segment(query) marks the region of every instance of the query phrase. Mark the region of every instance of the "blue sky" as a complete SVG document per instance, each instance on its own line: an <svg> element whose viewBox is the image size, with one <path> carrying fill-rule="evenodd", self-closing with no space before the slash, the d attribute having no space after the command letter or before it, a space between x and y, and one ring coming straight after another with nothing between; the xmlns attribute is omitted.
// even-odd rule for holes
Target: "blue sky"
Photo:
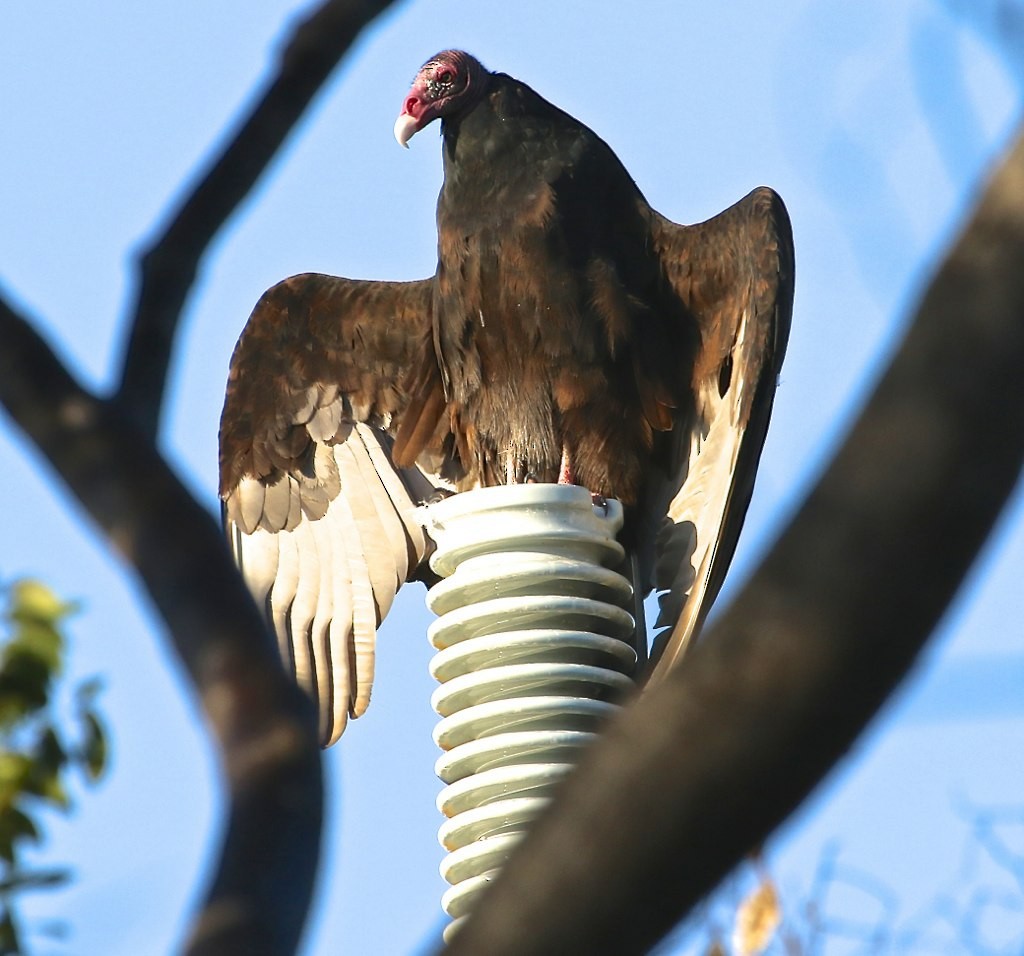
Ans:
<svg viewBox="0 0 1024 956"><path fill-rule="evenodd" d="M164 449L195 494L215 509L217 425L230 350L255 300L273 281L303 270L371 278L414 278L432 273L440 160L435 126L400 150L390 129L418 64L444 46L466 47L490 67L512 73L591 126L613 146L656 209L680 222L706 219L763 182L779 189L792 213L797 251L797 293L791 343L753 503L724 602L800 499L858 406L969 203L979 177L1004 144L1019 111L1020 81L993 26L995 5L918 0L839 3L547 2L441 4L406 1L368 32L204 263L175 356ZM116 365L137 252L259 83L281 44L282 28L304 5L276 0L68 5L9 0L0 12L0 283L87 382L105 388ZM144 596L6 421L0 417L0 579L36 574L84 606L73 626L72 677L101 674L114 738L111 776L97 791L81 794L73 821L53 821L49 857L75 866L74 886L33 900L32 914L69 920L73 936L46 952L163 953L179 941L217 832L220 805L214 761L197 713ZM953 885L963 863L965 806L1019 805L1024 786L1024 652L1021 648L1024 513L1019 496L905 690L773 846L770 864L790 904L799 903L826 848L887 884L908 916ZM330 792L324 871L305 952L401 953L421 950L441 924L433 743L423 591L404 591L380 635L381 662L373 706L327 757Z"/></svg>

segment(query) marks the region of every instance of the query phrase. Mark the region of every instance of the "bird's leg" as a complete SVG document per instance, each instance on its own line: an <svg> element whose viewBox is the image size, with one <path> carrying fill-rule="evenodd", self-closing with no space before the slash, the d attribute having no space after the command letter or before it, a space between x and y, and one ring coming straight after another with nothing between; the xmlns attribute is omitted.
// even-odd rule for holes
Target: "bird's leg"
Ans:
<svg viewBox="0 0 1024 956"><path fill-rule="evenodd" d="M568 446L563 444L563 449L558 480L558 484L576 484ZM603 495L591 492L592 503L594 507L605 509L607 505L607 500Z"/></svg>
<svg viewBox="0 0 1024 956"><path fill-rule="evenodd" d="M563 445L563 449L559 473L558 483L571 484L575 484L568 446Z"/></svg>
<svg viewBox="0 0 1024 956"><path fill-rule="evenodd" d="M558 467L558 484L573 484L577 483L572 467L572 462L569 456L569 450L568 445L562 445L562 463ZM595 508L606 508L608 504L603 494L595 494L592 490L590 496L591 502Z"/></svg>

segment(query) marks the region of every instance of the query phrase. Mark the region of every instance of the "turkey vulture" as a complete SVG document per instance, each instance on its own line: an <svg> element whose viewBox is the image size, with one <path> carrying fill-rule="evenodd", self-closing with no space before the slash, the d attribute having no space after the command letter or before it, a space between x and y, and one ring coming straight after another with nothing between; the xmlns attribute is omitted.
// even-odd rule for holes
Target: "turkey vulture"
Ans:
<svg viewBox="0 0 1024 956"><path fill-rule="evenodd" d="M412 510L436 493L511 482L571 482L624 502L626 544L638 558L638 587L662 589L663 650L656 672L678 659L718 593L747 509L788 336L795 272L787 210L776 193L762 186L716 217L694 226L676 225L652 209L610 147L588 128L509 75L489 72L471 55L450 49L430 59L417 74L394 129L400 144L440 117L444 174L437 210L438 264L433 277L411 282L362 281L316 274L294 275L260 298L233 352L220 430L220 490L229 540L243 576L267 614L298 679L319 702L323 743L328 746L368 704L373 675L375 631L402 583L420 574L427 543Z"/></svg>

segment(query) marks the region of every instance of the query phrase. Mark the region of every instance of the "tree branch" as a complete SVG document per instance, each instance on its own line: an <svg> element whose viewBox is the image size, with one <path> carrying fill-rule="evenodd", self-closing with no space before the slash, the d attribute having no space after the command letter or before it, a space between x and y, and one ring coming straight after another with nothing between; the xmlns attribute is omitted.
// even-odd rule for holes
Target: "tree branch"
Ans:
<svg viewBox="0 0 1024 956"><path fill-rule="evenodd" d="M117 396L150 437L157 434L176 331L202 257L216 234L253 187L336 65L368 22L391 5L395 0L328 0L298 25L282 56L278 72L232 138L188 192L165 229L141 255L138 291L130 323Z"/></svg>
<svg viewBox="0 0 1024 956"><path fill-rule="evenodd" d="M989 183L976 213L932 283L901 348L834 462L742 593L683 666L637 700L593 749L447 950L453 955L486 953L490 956L604 952L644 953L785 819L839 760L904 676L953 597L1017 481L1024 454L1024 136Z"/></svg>
<svg viewBox="0 0 1024 956"><path fill-rule="evenodd" d="M285 954L297 947L312 891L318 861L323 781L311 702L284 673L276 648L230 558L217 525L180 484L154 447L175 333L201 259L217 232L252 188L321 86L365 25L394 0L327 0L297 26L282 56L278 72L238 130L185 197L168 226L141 257L139 284L117 396L101 401L77 383L25 319L0 297L0 400L85 507L116 549L134 566L169 629L176 650L197 689L223 755L230 801L224 847L188 948L193 954Z"/></svg>
<svg viewBox="0 0 1024 956"><path fill-rule="evenodd" d="M285 954L295 951L312 893L318 856L322 808L320 756L312 704L282 669L278 651L234 566L215 520L194 501L135 423L126 416L116 402L98 400L75 381L27 321L0 297L0 400L27 437L32 440L122 556L134 567L167 626L175 649L199 693L208 720L221 748L229 793L228 825L217 871L194 927L189 952L196 954Z"/></svg>

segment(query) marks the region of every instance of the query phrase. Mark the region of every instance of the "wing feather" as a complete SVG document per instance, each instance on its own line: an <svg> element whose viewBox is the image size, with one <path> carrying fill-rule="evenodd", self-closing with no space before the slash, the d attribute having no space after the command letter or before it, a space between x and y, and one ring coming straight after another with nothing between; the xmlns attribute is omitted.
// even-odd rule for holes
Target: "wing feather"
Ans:
<svg viewBox="0 0 1024 956"><path fill-rule="evenodd" d="M431 335L431 283L362 282L312 274L294 277L269 290L257 305L240 338L232 360L221 426L221 489L226 527L234 556L254 597L265 609L287 665L318 704L323 745L337 741L349 716L358 717L368 706L374 674L376 629L402 584L419 569L427 539L414 516L415 507L437 490L434 482L417 467L397 469L391 456L394 431L406 415L415 420L423 414L416 402L434 403L421 368ZM423 449L432 462L445 458L440 443ZM419 384L413 397L408 383L414 374Z"/></svg>
<svg viewBox="0 0 1024 956"><path fill-rule="evenodd" d="M658 626L665 628L655 643L651 680L659 678L681 658L704 622L730 564L751 496L789 333L793 291L794 265L791 230L785 207L773 191L762 186L715 218L693 227L678 226L657 216L654 235L668 279L699 326L701 343L694 370L693 391L695 402L692 418L679 421L673 431L670 477L662 490L661 502L668 501L656 546L655 583L661 593Z"/></svg>
<svg viewBox="0 0 1024 956"><path fill-rule="evenodd" d="M365 448L354 430L351 439L334 448L344 488L359 488L359 494L346 494L345 499L350 507L354 546L365 565L365 572L360 567L360 573L368 578L373 595L397 591L396 560L386 530L374 500L375 486L381 487L378 479L374 478L374 485L367 481L368 476L360 469L358 457L366 457ZM375 624L383 615L378 616L374 609Z"/></svg>
<svg viewBox="0 0 1024 956"><path fill-rule="evenodd" d="M292 671L301 685L312 693L314 689L311 678L312 670L309 649L305 644L293 640L293 629L291 625L291 614L300 576L300 557L294 535L289 532L281 532L276 535L277 546L277 569L268 598L268 609L270 618L277 636L283 659L291 664Z"/></svg>
<svg viewBox="0 0 1024 956"><path fill-rule="evenodd" d="M396 588L409 574L409 556L404 527L397 510L408 498L407 491L397 502L391 497L378 472L367 441L376 444L371 430L365 426L356 426L354 439L351 443L353 458L359 470L360 478L368 493L368 499L372 503L376 520L386 540L386 544L382 548L388 555L392 586ZM378 620L382 620L390 608L390 602L385 606L378 606ZM379 592L380 598L385 598L389 589L382 587ZM375 598L378 593L375 587Z"/></svg>
<svg viewBox="0 0 1024 956"><path fill-rule="evenodd" d="M294 530L287 532L295 558L294 575L288 576L291 600L287 613L288 618L287 627L295 652L297 675L301 683L309 688L314 695L317 688L316 645L312 627L319 603L320 560L313 526L316 522L300 521ZM298 667L302 651L302 668Z"/></svg>
<svg viewBox="0 0 1024 956"><path fill-rule="evenodd" d="M327 664L322 685L325 697L321 699L321 715L324 722L323 745L328 746L337 741L346 727L354 691L354 670L350 649L353 627L353 596L350 572L343 555L343 537L340 526L343 521L343 509L337 508L329 512L325 519L335 551L334 572L331 579L333 607L333 615L328 628L328 639L324 659ZM329 709L325 698L328 693L330 704Z"/></svg>
<svg viewBox="0 0 1024 956"><path fill-rule="evenodd" d="M417 467L396 470L392 467L386 467L387 453L380 434L358 425L357 429L363 439L371 460L403 526L408 551L409 573L413 570L416 554L422 554L426 547L425 533L414 513L417 504L426 501L438 492L438 485L443 484L434 476L428 476Z"/></svg>
<svg viewBox="0 0 1024 956"><path fill-rule="evenodd" d="M319 561L320 580L316 580L312 568L304 572L311 585L316 585L318 602L315 615L308 630L308 644L311 656L312 674L315 682L310 691L320 705L320 731L322 740L329 740L339 735L347 720L348 697L336 697L337 678L334 670L339 666L345 673L340 675L342 684L349 680L347 661L343 654L338 662L334 659L331 630L334 619L346 613L346 598L352 589L343 550L336 545L328 511L321 520L303 520L302 527L308 529L315 543Z"/></svg>

